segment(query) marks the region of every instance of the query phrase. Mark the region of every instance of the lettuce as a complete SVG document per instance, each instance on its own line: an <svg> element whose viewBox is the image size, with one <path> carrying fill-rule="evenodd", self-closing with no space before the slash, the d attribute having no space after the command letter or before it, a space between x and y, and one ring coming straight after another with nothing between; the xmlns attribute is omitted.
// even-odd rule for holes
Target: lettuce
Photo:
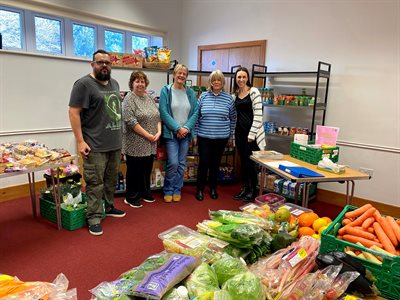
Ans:
<svg viewBox="0 0 400 300"><path fill-rule="evenodd" d="M238 274L226 281L222 287L222 289L228 291L232 298L232 300L241 300L245 299L260 300L264 300L266 297L260 278L255 275L249 271L247 272Z"/></svg>

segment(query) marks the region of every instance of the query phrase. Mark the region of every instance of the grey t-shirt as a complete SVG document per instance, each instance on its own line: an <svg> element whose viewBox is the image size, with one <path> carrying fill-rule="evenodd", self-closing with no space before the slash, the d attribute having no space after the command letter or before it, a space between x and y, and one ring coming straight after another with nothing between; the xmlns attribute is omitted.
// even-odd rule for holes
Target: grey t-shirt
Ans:
<svg viewBox="0 0 400 300"><path fill-rule="evenodd" d="M75 82L71 92L69 107L82 107L81 116L81 124L83 137L85 141L91 148L95 152L106 152L121 149L122 143L121 118L122 103L120 97L120 91L118 82L114 79L110 79L107 85L103 85L88 74Z"/></svg>
<svg viewBox="0 0 400 300"><path fill-rule="evenodd" d="M187 95L185 90L177 89L173 87L171 87L172 94L171 101L171 108L173 116L177 123L181 126L185 125L188 120L188 118L191 108Z"/></svg>

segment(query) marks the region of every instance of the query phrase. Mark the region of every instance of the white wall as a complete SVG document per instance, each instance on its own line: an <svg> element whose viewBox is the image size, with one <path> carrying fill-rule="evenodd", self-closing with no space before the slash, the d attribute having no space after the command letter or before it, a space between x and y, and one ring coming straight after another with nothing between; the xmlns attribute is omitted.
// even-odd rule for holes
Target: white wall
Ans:
<svg viewBox="0 0 400 300"><path fill-rule="evenodd" d="M340 162L357 169L361 166L374 169L374 176L371 181L356 182L355 196L393 205L400 206L400 45L400 2L396 0L375 1L369 0L342 1L338 0L324 1L311 0L287 1L261 0L257 1L185 0L183 6L182 61L187 61L191 69L197 69L197 46L264 39L268 40L266 60L269 71L316 71L318 60L332 63L332 73L329 92L326 125L340 127L339 141L374 145L394 148L394 153L370 150L341 146ZM338 184L323 184L322 188L344 193L345 187Z"/></svg>
<svg viewBox="0 0 400 300"><path fill-rule="evenodd" d="M91 72L90 62L76 60L11 53L7 51L0 51L0 142L21 142L28 139L35 139L51 148L60 147L67 148L71 153L76 154L76 147L73 135L69 129L68 110L69 96L73 83L82 76ZM117 19L170 33L166 35L167 46L173 50L172 60L179 57L181 48L180 29L180 19L175 17L180 15L181 7L181 0L163 1L142 1L116 0L110 1L100 0L71 1L65 0L48 1L31 1L30 5L38 3L38 12L41 3L46 3L59 6L65 7L90 14L105 16L112 19ZM159 95L160 88L166 83L166 73L149 70L144 70L149 77L150 81L149 89L155 90ZM122 90L129 90L128 81L132 70L124 69L112 69L112 76L117 79ZM28 182L25 176L16 176L0 180L0 188ZM17 131L33 131L38 130L49 129L47 133L17 134ZM14 5L13 1L0 0L0 3ZM62 128L67 128L66 132L50 132ZM36 178L41 179L43 174L39 173Z"/></svg>

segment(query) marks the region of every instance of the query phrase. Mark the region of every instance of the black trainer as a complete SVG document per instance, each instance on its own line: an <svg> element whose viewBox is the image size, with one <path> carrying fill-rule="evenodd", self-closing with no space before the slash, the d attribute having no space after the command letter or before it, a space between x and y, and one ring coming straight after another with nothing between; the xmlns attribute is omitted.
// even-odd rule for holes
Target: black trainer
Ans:
<svg viewBox="0 0 400 300"><path fill-rule="evenodd" d="M126 214L125 212L114 207L112 207L107 213L106 211L106 216L115 217L120 218L125 216Z"/></svg>
<svg viewBox="0 0 400 300"><path fill-rule="evenodd" d="M155 198L149 193L142 196L143 201L150 203L155 202Z"/></svg>
<svg viewBox="0 0 400 300"><path fill-rule="evenodd" d="M98 236L103 234L103 232L101 224L96 224L92 225L89 225L89 233L95 236Z"/></svg>
<svg viewBox="0 0 400 300"><path fill-rule="evenodd" d="M141 204L139 199L133 200L124 199L124 203L128 205L133 208L140 208L144 205Z"/></svg>

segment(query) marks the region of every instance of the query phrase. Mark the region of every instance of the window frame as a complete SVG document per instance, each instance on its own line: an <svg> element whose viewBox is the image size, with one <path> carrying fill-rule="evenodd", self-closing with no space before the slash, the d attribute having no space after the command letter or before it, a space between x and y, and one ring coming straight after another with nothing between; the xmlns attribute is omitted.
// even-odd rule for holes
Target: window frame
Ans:
<svg viewBox="0 0 400 300"><path fill-rule="evenodd" d="M32 51L35 53L39 53L49 55L62 56L66 56L66 46L65 27L64 18L36 12L31 12L31 19L30 17L32 32L32 38L31 45L33 46ZM37 49L36 40L36 32L35 19L36 17L59 21L61 25L60 27L61 43L61 53L55 53L39 50ZM28 34L27 37L28 39Z"/></svg>
<svg viewBox="0 0 400 300"><path fill-rule="evenodd" d="M126 35L127 31L121 29L117 29L112 27L106 26L100 26L99 24L99 33L101 34L104 44L102 49L103 49L108 52L116 52L114 51L108 51L106 48L106 41L105 32L108 31L112 32L121 33L123 36L123 46L124 48L122 53L126 53L127 45L127 40Z"/></svg>
<svg viewBox="0 0 400 300"><path fill-rule="evenodd" d="M17 7L0 4L0 9L6 10L12 12L18 13L21 18L21 40L22 48L4 47L1 51L16 51L22 53L37 55L87 60L91 60L92 58L74 55L73 50L73 24L91 27L95 30L96 34L95 39L95 49L105 49L105 30L123 34L124 41L123 45L125 53L131 53L132 49L132 36L148 38L149 42L149 46L153 45L154 38L161 38L163 43L166 44L166 39L167 33L163 31L149 28L149 32L154 34L143 33L141 26L133 23L126 22L101 16L88 16L79 11L74 12L75 17L71 16L70 13L65 13L55 6L49 9L49 5L45 5L45 12L40 12L40 5L33 9L30 5L22 5ZM37 50L36 39L35 17L45 18L51 20L55 20L60 22L61 46L61 53L54 53L46 51ZM137 26L138 31L134 31ZM83 18L81 20L76 18Z"/></svg>
<svg viewBox="0 0 400 300"><path fill-rule="evenodd" d="M25 26L26 22L25 20L26 18L26 13L24 9L21 9L13 7L2 5L0 5L0 10L4 10L12 12L17 13L20 15L20 23L21 29L20 27L21 39L21 48L9 47L5 47L3 42L3 48L1 49L8 50L26 52L27 50L26 36L26 32L25 28L28 26Z"/></svg>
<svg viewBox="0 0 400 300"><path fill-rule="evenodd" d="M91 27L94 29L95 33L95 43L94 48L95 48L94 52L98 49L99 49L97 45L98 43L98 25L97 25L82 21L73 19L66 19L65 25L65 36L66 52L66 56L69 57L79 58L86 59L86 58L91 60L93 56L86 57L82 56L78 56L74 54L74 44L73 29L73 25L78 25L82 26Z"/></svg>
<svg viewBox="0 0 400 300"><path fill-rule="evenodd" d="M128 49L133 52L134 52L132 48L133 44L132 46L132 37L134 37L147 38L149 43L148 43L150 47L151 43L151 35L144 34L132 32L129 32L129 47Z"/></svg>

